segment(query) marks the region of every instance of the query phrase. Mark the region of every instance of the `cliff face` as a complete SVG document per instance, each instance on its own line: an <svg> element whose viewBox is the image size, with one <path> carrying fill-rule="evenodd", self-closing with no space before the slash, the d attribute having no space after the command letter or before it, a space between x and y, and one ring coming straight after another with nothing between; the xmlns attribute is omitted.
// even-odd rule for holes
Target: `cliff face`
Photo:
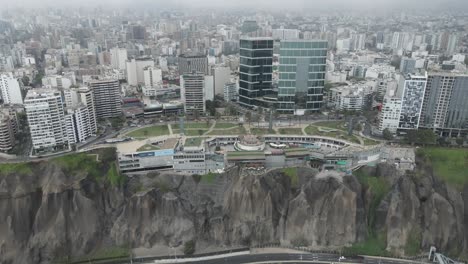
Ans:
<svg viewBox="0 0 468 264"><path fill-rule="evenodd" d="M420 177L398 176L391 167L383 166L370 170L370 174L385 178L392 187L373 211L371 204L372 190L362 186L355 176L335 177L324 175L317 177L313 169L297 168L297 179L278 170L259 175L253 175L234 169L209 181L188 176L155 175L132 178L123 188L114 188L96 181L84 173L66 173L58 166L48 163L34 164L34 172L27 175L13 171L0 176L0 263L47 263L54 259L70 255L79 256L101 247L129 244L133 247L151 247L155 245L175 246L192 239L213 244L243 245L279 242L287 244L296 241L318 248L337 248L365 240L372 228L386 235L387 249L401 254L409 239L416 236L420 239L420 246L425 250L433 244L444 250L456 248L458 252L466 249L468 234L465 229L468 219L465 208L468 204L468 190L460 192L437 181L430 172ZM369 225L369 214L375 214L374 226Z"/></svg>

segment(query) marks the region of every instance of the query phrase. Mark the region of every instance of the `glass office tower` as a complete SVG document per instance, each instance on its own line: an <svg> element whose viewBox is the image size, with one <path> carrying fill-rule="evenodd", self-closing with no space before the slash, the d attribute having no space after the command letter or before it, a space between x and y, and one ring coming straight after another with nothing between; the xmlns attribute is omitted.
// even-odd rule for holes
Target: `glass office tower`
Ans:
<svg viewBox="0 0 468 264"><path fill-rule="evenodd" d="M261 105L265 100L269 100L273 93L272 86L272 72L273 50L273 39L269 38L245 38L240 40L240 58L239 81L239 103L247 107L254 108Z"/></svg>
<svg viewBox="0 0 468 264"><path fill-rule="evenodd" d="M282 113L291 114L307 111L318 112L322 106L323 100L323 92L325 80L327 49L327 40L285 40L280 42L280 56L277 110Z"/></svg>

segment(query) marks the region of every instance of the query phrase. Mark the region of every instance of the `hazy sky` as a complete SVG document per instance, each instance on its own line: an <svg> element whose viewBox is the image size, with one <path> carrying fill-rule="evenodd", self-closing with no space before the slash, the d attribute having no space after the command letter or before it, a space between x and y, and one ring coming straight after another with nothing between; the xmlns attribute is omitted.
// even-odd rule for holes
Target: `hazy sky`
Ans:
<svg viewBox="0 0 468 264"><path fill-rule="evenodd" d="M100 5L105 7L106 5L140 7L144 8L144 5L155 7L168 7L172 6L179 7L206 7L227 8L234 7L257 8L265 7L268 9L274 8L279 10L283 10L321 8L350 8L357 9L361 8L365 9L376 8L415 8L419 7L428 8L466 8L468 5L468 0L15 0L0 0L0 4L10 6L37 6L58 5L70 5L93 6Z"/></svg>

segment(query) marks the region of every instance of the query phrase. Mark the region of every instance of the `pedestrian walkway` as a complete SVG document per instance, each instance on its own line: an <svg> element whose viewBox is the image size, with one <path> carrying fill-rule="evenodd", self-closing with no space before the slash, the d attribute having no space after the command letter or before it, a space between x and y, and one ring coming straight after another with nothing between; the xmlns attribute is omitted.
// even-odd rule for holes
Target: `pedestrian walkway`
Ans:
<svg viewBox="0 0 468 264"><path fill-rule="evenodd" d="M172 124L168 124L168 128L170 136L171 135L173 135Z"/></svg>

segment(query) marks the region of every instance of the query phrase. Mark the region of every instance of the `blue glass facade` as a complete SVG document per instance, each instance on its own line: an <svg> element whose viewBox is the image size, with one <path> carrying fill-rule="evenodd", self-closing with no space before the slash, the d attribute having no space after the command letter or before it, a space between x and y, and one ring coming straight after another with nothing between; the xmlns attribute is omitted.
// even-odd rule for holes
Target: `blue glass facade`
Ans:
<svg viewBox="0 0 468 264"><path fill-rule="evenodd" d="M291 114L298 110L318 111L322 107L323 99L323 91L325 79L326 65L326 61L328 46L327 41L321 40L293 40L291 41L285 40L280 42L280 56L278 94L278 103L277 107L278 111Z"/></svg>

